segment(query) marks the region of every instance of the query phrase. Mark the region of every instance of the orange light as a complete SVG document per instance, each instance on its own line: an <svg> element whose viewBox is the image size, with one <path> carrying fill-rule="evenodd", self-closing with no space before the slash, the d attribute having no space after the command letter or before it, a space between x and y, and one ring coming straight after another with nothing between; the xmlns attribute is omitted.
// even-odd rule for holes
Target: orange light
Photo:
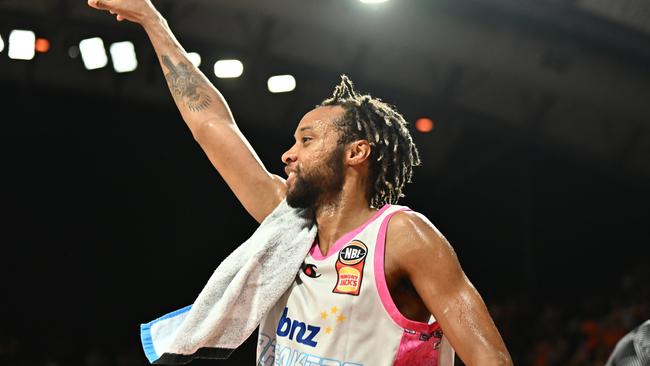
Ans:
<svg viewBox="0 0 650 366"><path fill-rule="evenodd" d="M41 38L37 38L35 42L35 50L40 53L47 53L50 47L50 43L47 39Z"/></svg>
<svg viewBox="0 0 650 366"><path fill-rule="evenodd" d="M434 127L434 123L431 119L427 118L420 118L416 121L415 125L416 129L420 132L425 133L432 131Z"/></svg>

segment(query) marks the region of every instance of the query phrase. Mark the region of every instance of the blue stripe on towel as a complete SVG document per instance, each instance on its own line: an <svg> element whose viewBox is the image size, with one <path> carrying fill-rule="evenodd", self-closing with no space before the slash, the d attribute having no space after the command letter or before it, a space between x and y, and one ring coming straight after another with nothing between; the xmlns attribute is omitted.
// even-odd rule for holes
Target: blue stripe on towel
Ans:
<svg viewBox="0 0 650 366"><path fill-rule="evenodd" d="M153 341L151 335L151 329L150 331L151 322L146 324L141 324L140 328L141 334L140 333L141 338L141 342L143 347L144 352L149 362L152 363L160 357L157 355L153 346Z"/></svg>
<svg viewBox="0 0 650 366"><path fill-rule="evenodd" d="M143 348L145 354L149 362L153 364L160 356L156 352L153 343L151 332L151 326L156 323L163 320L177 316L186 312L191 309L192 305L190 305L185 307L167 314L150 322L145 324L141 324L140 329L141 341Z"/></svg>

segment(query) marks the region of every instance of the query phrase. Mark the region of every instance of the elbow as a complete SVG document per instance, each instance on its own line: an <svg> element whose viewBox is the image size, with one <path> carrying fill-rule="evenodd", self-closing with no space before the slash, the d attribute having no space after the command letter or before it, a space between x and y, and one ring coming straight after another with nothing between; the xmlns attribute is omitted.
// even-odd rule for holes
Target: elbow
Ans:
<svg viewBox="0 0 650 366"><path fill-rule="evenodd" d="M193 137L195 141L196 141L200 144L206 140L206 136L211 134L211 131L214 127L214 122L211 120L207 120L197 124L190 129Z"/></svg>
<svg viewBox="0 0 650 366"><path fill-rule="evenodd" d="M513 366L513 362L509 354L507 352L505 353L500 353L496 363L493 364L500 366Z"/></svg>
<svg viewBox="0 0 650 366"><path fill-rule="evenodd" d="M201 145L214 138L215 133L219 134L218 130L225 127L229 127L234 126L234 123L230 121L225 121L217 119L208 119L195 124L192 129L190 129L194 139Z"/></svg>

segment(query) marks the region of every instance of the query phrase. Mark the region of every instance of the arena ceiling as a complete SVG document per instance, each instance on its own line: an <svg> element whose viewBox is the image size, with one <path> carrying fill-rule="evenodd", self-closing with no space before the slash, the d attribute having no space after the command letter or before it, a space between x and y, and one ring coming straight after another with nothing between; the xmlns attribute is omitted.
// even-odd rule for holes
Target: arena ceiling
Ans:
<svg viewBox="0 0 650 366"><path fill-rule="evenodd" d="M371 7L355 1L278 0L274 1L233 0L154 1L187 49L201 52L207 64L201 67L227 96L233 95L237 107L257 103L256 108L233 108L242 118L261 124L271 121L293 127L295 120L282 121L322 99L336 81L336 74L347 73L364 89L390 98L410 116L429 115L436 119L436 131L422 148L434 170L465 128L477 128L488 133L506 133L522 141L561 154L635 184L648 184L650 177L650 5L643 0L610 1L602 0L534 0L392 1ZM6 85L27 85L78 90L153 103L171 102L145 35L136 25L117 23L108 15L89 9L83 0L0 0L0 33L4 37L14 28L28 28L52 40L52 51L30 62L9 60L5 52L0 55L0 80ZM141 67L131 75L116 76L110 69L87 72L79 61L68 58L68 48L87 36L100 36L109 41L132 40L136 45ZM218 80L211 75L209 61L231 56L244 60L247 76L238 82ZM265 89L265 78L275 73L293 73L300 83L293 96L269 97ZM476 164L488 164L502 152L494 151L477 160Z"/></svg>

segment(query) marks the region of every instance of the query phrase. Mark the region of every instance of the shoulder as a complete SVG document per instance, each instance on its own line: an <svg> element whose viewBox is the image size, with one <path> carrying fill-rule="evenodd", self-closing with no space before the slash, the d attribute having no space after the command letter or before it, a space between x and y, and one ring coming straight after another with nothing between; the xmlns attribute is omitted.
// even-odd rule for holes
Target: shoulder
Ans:
<svg viewBox="0 0 650 366"><path fill-rule="evenodd" d="M426 241L445 241L443 234L439 231L427 217L420 213L413 211L398 211L393 215L388 224L388 234L393 240L400 241L415 239L426 239Z"/></svg>
<svg viewBox="0 0 650 366"><path fill-rule="evenodd" d="M400 267L410 267L423 261L437 260L436 261L455 260L456 255L453 249L442 233L433 225L429 219L420 213L412 211L401 211L394 214L388 224L386 239L386 255L391 257Z"/></svg>

